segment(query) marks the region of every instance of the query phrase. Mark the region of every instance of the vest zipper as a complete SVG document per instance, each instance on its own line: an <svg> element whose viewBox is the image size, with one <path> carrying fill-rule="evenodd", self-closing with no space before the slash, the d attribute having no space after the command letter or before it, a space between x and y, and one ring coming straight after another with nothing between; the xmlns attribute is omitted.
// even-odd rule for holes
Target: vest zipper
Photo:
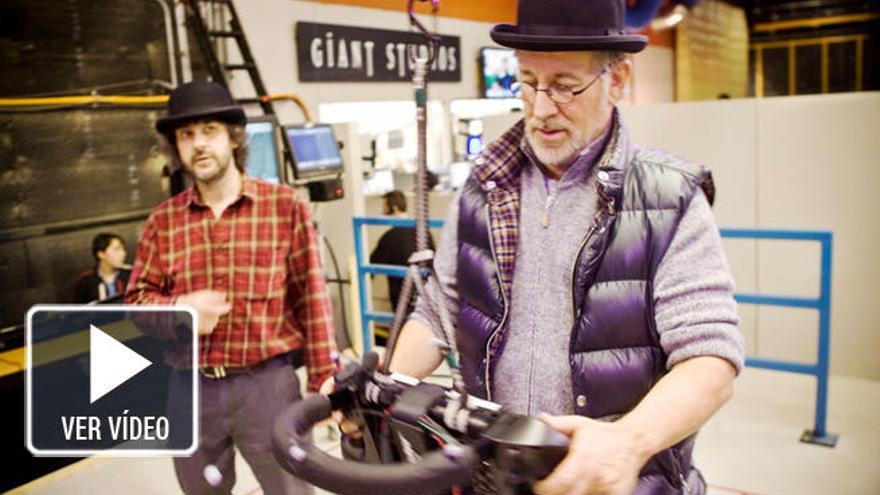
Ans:
<svg viewBox="0 0 880 495"><path fill-rule="evenodd" d="M669 449L669 450L673 465L674 472L677 476L685 495L690 494L690 488L685 475L680 461L677 455L674 447Z"/></svg>
<svg viewBox="0 0 880 495"><path fill-rule="evenodd" d="M574 279L577 266L577 262L584 247L596 229L599 212L595 217L588 231L583 238L576 252L576 255L573 261L570 273L570 297L573 319L573 325L576 324L579 315L575 303L575 283Z"/></svg>
<svg viewBox="0 0 880 495"><path fill-rule="evenodd" d="M509 311L509 306L504 288L501 282L501 273L495 249L489 213L489 207L488 203L485 207L487 227L491 252L498 276L501 289L502 300L504 305L504 311L501 322L490 335L486 343L485 352L484 380L487 400L492 401L490 378L490 361L491 363L490 349L493 341L498 333L504 327Z"/></svg>
<svg viewBox="0 0 880 495"><path fill-rule="evenodd" d="M688 484L684 475L680 470L678 474L678 475L685 493L685 494L689 494L690 493L690 489Z"/></svg>
<svg viewBox="0 0 880 495"><path fill-rule="evenodd" d="M614 207L614 199L610 197L608 202L604 201L600 202L598 210L594 216L589 229L582 240L576 252L572 265L570 276L570 292L571 312L573 317L572 324L572 334L576 328L580 313L580 309L576 307L575 284L575 274L580 256L587 243L602 222L603 214L607 213L609 216L613 216L615 212ZM570 338L569 348L570 370L571 368L571 343L573 339ZM570 372L570 379L573 392L574 384L573 377ZM605 199L600 189L600 198ZM575 401L574 408L578 407Z"/></svg>
<svg viewBox="0 0 880 495"><path fill-rule="evenodd" d="M583 238L576 252L572 265L570 273L570 287L571 285L570 297L573 319L573 325L577 323L577 318L579 317L578 308L575 307L575 273L580 255L586 244L598 228L602 220L603 214L607 213L609 217L615 214L614 198L610 198L610 200L602 203L594 216L589 229Z"/></svg>

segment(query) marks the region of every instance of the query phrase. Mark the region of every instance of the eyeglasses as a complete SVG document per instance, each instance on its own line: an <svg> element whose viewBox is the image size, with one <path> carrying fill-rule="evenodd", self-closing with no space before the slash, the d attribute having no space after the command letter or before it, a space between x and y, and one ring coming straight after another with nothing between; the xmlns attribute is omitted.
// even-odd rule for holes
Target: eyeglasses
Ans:
<svg viewBox="0 0 880 495"><path fill-rule="evenodd" d="M577 96L586 91L602 76L608 71L607 66L595 77L581 89L575 90L567 86L557 84L553 84L546 88L539 88L534 84L523 82L517 83L517 87L513 91L524 100L530 103L535 101L538 92L546 92L550 100L558 104L565 104L569 103Z"/></svg>

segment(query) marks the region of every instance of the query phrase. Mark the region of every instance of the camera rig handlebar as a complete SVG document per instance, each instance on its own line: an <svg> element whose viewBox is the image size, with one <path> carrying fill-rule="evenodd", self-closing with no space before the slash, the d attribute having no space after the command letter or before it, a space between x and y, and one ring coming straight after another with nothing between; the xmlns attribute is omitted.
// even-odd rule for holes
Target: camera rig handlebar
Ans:
<svg viewBox="0 0 880 495"><path fill-rule="evenodd" d="M443 386L422 382L407 376L383 373L377 369L378 357L373 353L366 355L362 364L350 364L336 374L336 390L328 396L313 396L291 406L277 419L273 433L274 455L282 467L296 476L324 489L340 494L389 495L448 493L454 487L476 486L477 481L496 494L528 494L533 481L544 478L567 454L568 438L536 419L507 412L497 404L460 394ZM313 445L309 439L313 425L329 417L334 410L341 410L362 428L363 435L357 442L343 436L343 459L332 457Z"/></svg>

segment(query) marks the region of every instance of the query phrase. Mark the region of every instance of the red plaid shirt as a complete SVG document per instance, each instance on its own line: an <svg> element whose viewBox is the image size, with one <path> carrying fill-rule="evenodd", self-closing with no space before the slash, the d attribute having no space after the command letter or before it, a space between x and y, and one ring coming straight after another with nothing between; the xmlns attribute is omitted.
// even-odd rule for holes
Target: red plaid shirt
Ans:
<svg viewBox="0 0 880 495"><path fill-rule="evenodd" d="M256 364L304 345L310 390L316 390L333 369L330 353L336 349L331 306L320 261L318 242L307 205L293 189L243 177L242 193L217 220L193 187L158 205L145 224L126 294L128 304L173 304L178 296L198 290L209 289L227 293L233 309L220 319L212 334L200 336L199 365L236 367Z"/></svg>

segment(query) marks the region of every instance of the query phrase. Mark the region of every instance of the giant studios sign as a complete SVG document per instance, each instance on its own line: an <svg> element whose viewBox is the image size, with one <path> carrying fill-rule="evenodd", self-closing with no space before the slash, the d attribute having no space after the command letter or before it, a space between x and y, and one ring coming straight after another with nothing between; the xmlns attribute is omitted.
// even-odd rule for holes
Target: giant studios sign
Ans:
<svg viewBox="0 0 880 495"><path fill-rule="evenodd" d="M410 51L427 56L428 47L423 37L418 33L303 22L297 22L295 26L299 80L303 82L392 82L407 81L411 79L414 66ZM456 82L461 80L460 38L456 36L440 36L436 57L430 68L428 79L432 81Z"/></svg>

